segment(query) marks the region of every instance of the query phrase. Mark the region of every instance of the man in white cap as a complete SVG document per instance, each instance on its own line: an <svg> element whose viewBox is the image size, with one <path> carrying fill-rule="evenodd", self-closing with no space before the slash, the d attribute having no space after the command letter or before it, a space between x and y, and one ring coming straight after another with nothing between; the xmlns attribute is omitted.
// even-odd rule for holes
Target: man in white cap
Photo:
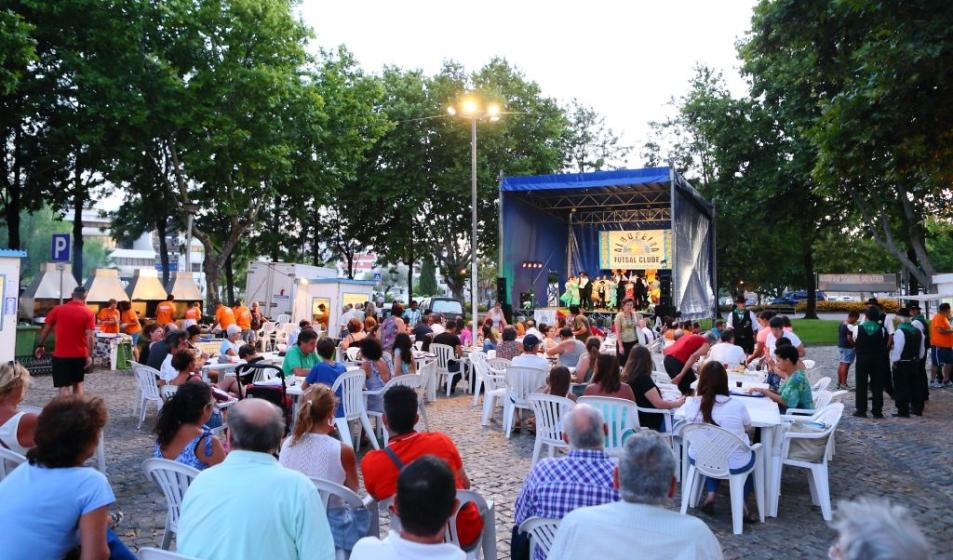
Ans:
<svg viewBox="0 0 953 560"><path fill-rule="evenodd" d="M547 359L537 354L537 352L540 341L534 334L529 334L524 336L522 341L523 353L513 358L512 365L516 366L531 367L547 370L549 369L549 363Z"/></svg>
<svg viewBox="0 0 953 560"><path fill-rule="evenodd" d="M233 357L238 358L238 353L240 346L239 340L241 339L242 329L236 324L231 324L226 329L226 337L222 342L220 348L220 355L222 358Z"/></svg>

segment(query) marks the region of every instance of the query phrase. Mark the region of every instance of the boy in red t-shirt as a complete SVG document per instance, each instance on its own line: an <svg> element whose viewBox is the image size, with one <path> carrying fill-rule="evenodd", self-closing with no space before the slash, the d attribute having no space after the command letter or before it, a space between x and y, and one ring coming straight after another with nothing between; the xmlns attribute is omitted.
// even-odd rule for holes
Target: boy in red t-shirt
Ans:
<svg viewBox="0 0 953 560"><path fill-rule="evenodd" d="M445 434L434 432L419 433L413 429L418 420L418 395L412 388L398 385L391 388L384 394L385 425L391 434L387 448L368 452L361 462L365 488L378 502L392 497L396 491L398 474L404 466L425 455L432 455L446 462L454 474L457 489L469 489L470 483L465 472L459 452L453 442ZM465 547L472 545L481 536L483 521L477 508L472 502L462 507L457 517L457 528L461 544Z"/></svg>

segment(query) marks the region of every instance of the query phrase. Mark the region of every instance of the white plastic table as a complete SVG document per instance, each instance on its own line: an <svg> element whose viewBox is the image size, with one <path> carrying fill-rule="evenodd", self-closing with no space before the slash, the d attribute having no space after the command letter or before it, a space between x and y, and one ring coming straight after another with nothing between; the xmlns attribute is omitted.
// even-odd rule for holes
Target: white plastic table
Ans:
<svg viewBox="0 0 953 560"><path fill-rule="evenodd" d="M778 404L766 397L749 397L732 395L732 398L737 399L744 405L748 412L754 427L761 428L761 442L765 451L763 455L765 479L764 484L766 516L777 517L778 500L773 499L779 491L774 487L776 469L779 467L779 460L778 451L775 447L783 425ZM685 420L685 404L674 412L676 419ZM699 397L689 397L686 401L686 405L690 399L701 398Z"/></svg>

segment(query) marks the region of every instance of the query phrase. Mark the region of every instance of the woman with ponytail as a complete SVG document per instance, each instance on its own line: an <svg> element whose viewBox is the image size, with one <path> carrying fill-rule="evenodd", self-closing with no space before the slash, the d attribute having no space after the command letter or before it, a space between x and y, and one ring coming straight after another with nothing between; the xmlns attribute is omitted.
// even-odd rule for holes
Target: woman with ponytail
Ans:
<svg viewBox="0 0 953 560"><path fill-rule="evenodd" d="M709 361L702 367L697 388L697 397L689 399L685 406L685 416L688 421L696 423L706 423L718 426L738 436L745 444L751 446L747 431L751 426L751 420L746 408L740 401L741 397L731 397L729 389L727 372L721 363ZM739 447L729 456L729 469L732 473L748 471L754 463L755 455L749 449ZM705 483L707 495L701 511L710 515L714 514L715 497L720 480L707 478ZM745 482L744 494L747 499L753 489L753 470ZM745 505L744 522L756 520L757 516L752 517ZM690 459L694 461L694 453L690 448L689 453Z"/></svg>
<svg viewBox="0 0 953 560"><path fill-rule="evenodd" d="M157 438L154 450L154 457L172 460L202 470L224 461L226 453L220 441L212 435L210 429L205 425L213 414L215 404L210 387L203 382L193 380L182 384L178 389L165 403L159 413L154 430Z"/></svg>
<svg viewBox="0 0 953 560"><path fill-rule="evenodd" d="M292 435L285 439L279 452L279 462L282 466L299 471L311 478L321 479L343 485L357 493L359 483L354 449L331 435L334 429L336 403L334 394L328 386L318 383L307 388L301 397ZM350 551L358 539L367 534L370 523L370 513L365 509L351 510L337 496L331 496L327 504L327 516L336 548Z"/></svg>
<svg viewBox="0 0 953 560"><path fill-rule="evenodd" d="M293 434L284 441L279 454L279 463L286 467L299 471L310 477L323 479L346 486L354 491L358 491L358 478L355 452L352 448L331 435L334 431L336 400L334 394L328 386L319 383L309 386L300 398Z"/></svg>

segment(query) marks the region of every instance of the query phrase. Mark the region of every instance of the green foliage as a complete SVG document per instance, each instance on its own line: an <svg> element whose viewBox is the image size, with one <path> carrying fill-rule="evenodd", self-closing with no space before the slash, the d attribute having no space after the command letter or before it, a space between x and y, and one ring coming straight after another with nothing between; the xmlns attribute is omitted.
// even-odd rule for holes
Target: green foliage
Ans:
<svg viewBox="0 0 953 560"><path fill-rule="evenodd" d="M805 161L816 184L812 190L850 213L855 225L891 253L924 286L935 269L925 246L925 221L928 216L949 218L952 214L948 189L953 172L950 133L953 128L953 109L947 100L953 81L953 68L949 63L952 52L953 5L935 0L869 3L865 2L781 1L763 1L755 8L751 34L740 47L745 69L752 81L752 94L774 108L787 135L809 146L816 156Z"/></svg>

